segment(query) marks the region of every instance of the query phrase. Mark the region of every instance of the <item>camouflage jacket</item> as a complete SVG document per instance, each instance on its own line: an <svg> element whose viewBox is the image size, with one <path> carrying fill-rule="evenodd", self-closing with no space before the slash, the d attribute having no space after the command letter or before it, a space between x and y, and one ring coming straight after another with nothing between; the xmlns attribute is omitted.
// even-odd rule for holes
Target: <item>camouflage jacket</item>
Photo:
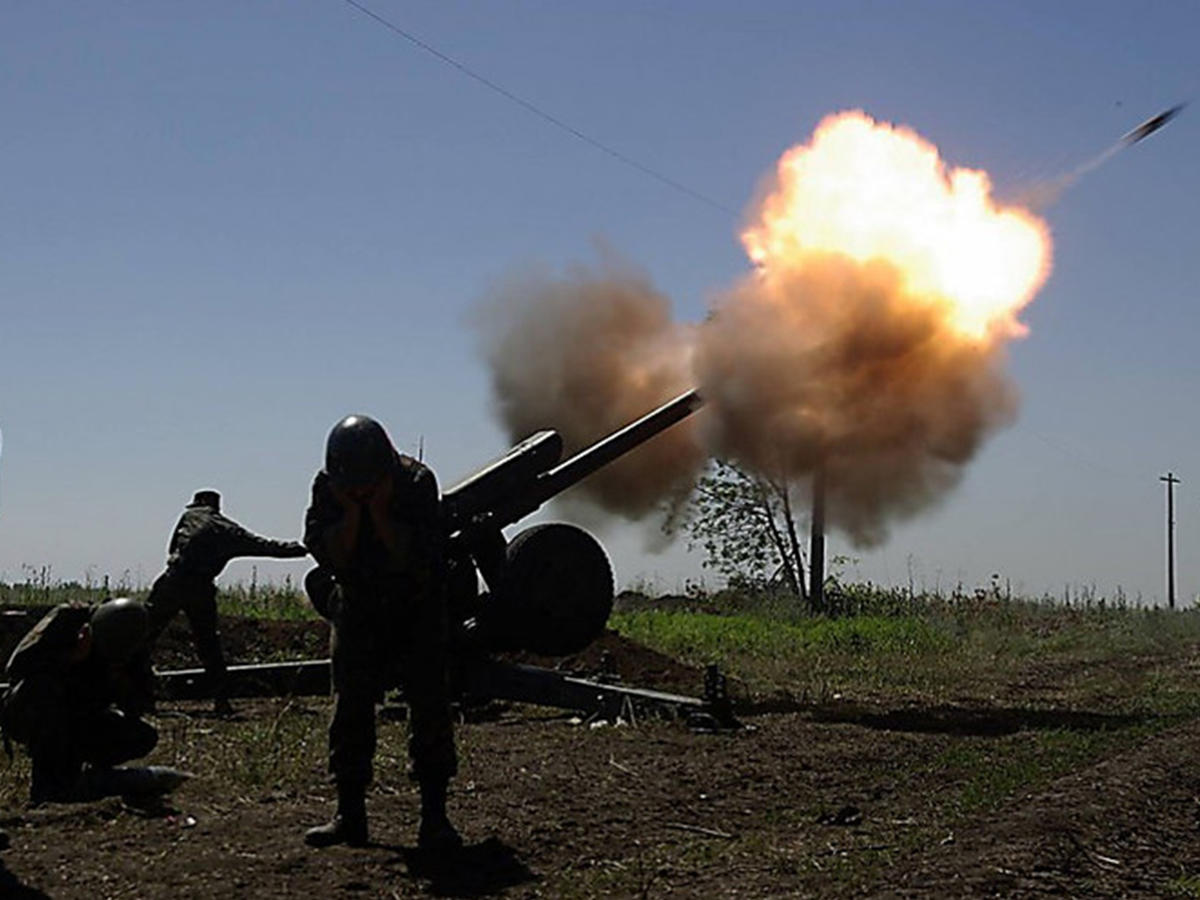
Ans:
<svg viewBox="0 0 1200 900"><path fill-rule="evenodd" d="M393 490L389 512L404 549L401 558L393 558L375 531L368 513L363 512L358 539L346 564L338 566L330 558L325 543L327 530L346 514L332 492L329 475L322 469L314 478L311 503L306 513L304 542L312 556L343 585L368 585L404 581L415 589L428 588L441 570L443 534L439 489L433 471L417 460L397 453L393 466Z"/></svg>
<svg viewBox="0 0 1200 900"><path fill-rule="evenodd" d="M231 559L245 556L291 558L307 555L303 546L296 542L275 540L256 535L222 514L203 505L193 504L186 507L173 532L168 549L168 568L180 573L211 580L216 578Z"/></svg>
<svg viewBox="0 0 1200 900"><path fill-rule="evenodd" d="M118 706L133 714L140 714L152 706L154 675L147 656L140 653L116 670L107 666L92 652L81 660L72 660L79 632L89 621L95 606L62 604L49 611L21 640L9 658L6 668L9 687L3 699L5 728L19 741L37 720L49 720L74 711Z"/></svg>
<svg viewBox="0 0 1200 900"><path fill-rule="evenodd" d="M80 604L62 604L53 608L40 619L20 641L9 658L5 671L9 682L15 682L27 677L45 672L61 673L69 664L69 657L76 643L78 633L90 620L94 607Z"/></svg>

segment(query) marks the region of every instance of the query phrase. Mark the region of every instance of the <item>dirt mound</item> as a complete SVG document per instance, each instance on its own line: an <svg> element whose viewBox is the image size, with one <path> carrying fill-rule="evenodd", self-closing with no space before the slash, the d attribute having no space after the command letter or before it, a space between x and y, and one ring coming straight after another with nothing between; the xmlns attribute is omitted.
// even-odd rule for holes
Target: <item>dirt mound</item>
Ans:
<svg viewBox="0 0 1200 900"><path fill-rule="evenodd" d="M643 646L609 630L583 651L566 657L547 657L523 652L504 654L502 659L581 675L616 674L624 684L685 693L700 693L703 685L703 672ZM324 658L328 656L329 626L324 620L286 621L224 616L220 620L221 641L229 664L283 661L295 659ZM156 645L152 661L159 670L199 667L187 620L181 615L173 620ZM0 662L5 661L21 638L46 611L48 607L6 609L0 615Z"/></svg>
<svg viewBox="0 0 1200 900"><path fill-rule="evenodd" d="M611 630L607 630L582 652L565 657L546 657L524 652L503 654L501 658L513 662L544 667L567 673L586 675L615 674L623 684L660 690L695 694L701 692L703 685L703 670L689 666L637 643Z"/></svg>
<svg viewBox="0 0 1200 900"><path fill-rule="evenodd" d="M613 608L615 612L627 613L647 611L679 611L699 608L705 605L695 599L680 595L663 595L651 597L639 591L631 590L621 591L615 598Z"/></svg>
<svg viewBox="0 0 1200 900"><path fill-rule="evenodd" d="M232 664L328 657L329 649L329 625L323 620L286 621L239 617L221 617L220 636L227 660ZM194 666L198 665L188 625L183 617L178 617L167 629L156 648L154 658L156 666L161 669Z"/></svg>
<svg viewBox="0 0 1200 900"><path fill-rule="evenodd" d="M321 620L285 621L223 616L220 621L221 642L228 662L234 664L324 657L328 655L328 624ZM153 656L154 665L160 670L198 667L199 663L185 616L179 615L169 625L157 644ZM0 610L0 664L5 663L18 642L51 607L16 607Z"/></svg>

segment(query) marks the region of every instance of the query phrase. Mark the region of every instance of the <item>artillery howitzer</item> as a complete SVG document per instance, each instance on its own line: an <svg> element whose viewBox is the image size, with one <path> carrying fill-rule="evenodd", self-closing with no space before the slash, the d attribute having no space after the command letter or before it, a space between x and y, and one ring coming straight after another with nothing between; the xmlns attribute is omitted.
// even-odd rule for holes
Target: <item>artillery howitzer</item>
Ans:
<svg viewBox="0 0 1200 900"><path fill-rule="evenodd" d="M515 523L610 462L626 454L697 410L704 402L691 390L560 463L563 439L553 430L539 431L443 494L442 506L451 548L452 585L457 616L467 622L467 640L489 651L520 649L556 657L582 650L600 634L613 606L613 577L608 558L598 541L580 527L562 523L534 525L505 542L500 529ZM489 588L489 594L477 599L474 589L476 568Z"/></svg>
<svg viewBox="0 0 1200 900"><path fill-rule="evenodd" d="M452 676L456 692L464 702L504 699L572 709L612 718L632 710L652 708L674 712L700 724L733 724L722 677L712 666L706 674L703 699L622 686L610 680L576 677L552 670L494 659L496 653L521 650L547 656L566 656L584 649L603 632L614 601L614 580L608 557L599 542L583 528L561 522L529 526L507 541L501 532L605 465L626 454L701 408L703 400L693 389L561 462L563 439L553 430L539 431L443 493L441 502L448 546L449 600L454 624ZM327 660L231 667L232 692L245 695L285 692L329 692ZM173 697L203 696L203 670L161 673L164 692ZM488 591L479 592L480 575Z"/></svg>

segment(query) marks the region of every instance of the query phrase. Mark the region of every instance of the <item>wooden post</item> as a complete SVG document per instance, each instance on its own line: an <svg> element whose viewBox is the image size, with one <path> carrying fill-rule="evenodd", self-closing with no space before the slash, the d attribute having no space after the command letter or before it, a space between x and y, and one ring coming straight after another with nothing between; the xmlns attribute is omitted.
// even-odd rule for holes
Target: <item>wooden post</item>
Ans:
<svg viewBox="0 0 1200 900"><path fill-rule="evenodd" d="M1173 497L1174 485L1182 482L1169 471L1166 476L1160 476L1160 481L1167 484L1167 587L1169 608L1175 610L1175 572L1174 549L1174 510Z"/></svg>
<svg viewBox="0 0 1200 900"><path fill-rule="evenodd" d="M825 533L826 481L825 466L823 462L815 468L813 476L812 515L810 542L810 601L815 612L825 612L825 601L823 589L825 577Z"/></svg>

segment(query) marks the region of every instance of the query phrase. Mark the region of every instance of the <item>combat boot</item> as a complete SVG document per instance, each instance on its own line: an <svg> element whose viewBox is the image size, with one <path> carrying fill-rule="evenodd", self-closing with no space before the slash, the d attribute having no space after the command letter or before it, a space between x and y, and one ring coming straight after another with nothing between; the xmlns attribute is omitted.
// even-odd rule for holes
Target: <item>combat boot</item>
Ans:
<svg viewBox="0 0 1200 900"><path fill-rule="evenodd" d="M332 820L326 824L309 829L305 834L304 840L307 845L314 847L324 847L344 844L353 847L361 847L366 845L368 840L367 820L365 806L365 795L363 791L353 791L339 788L337 810Z"/></svg>
<svg viewBox="0 0 1200 900"><path fill-rule="evenodd" d="M236 716L236 710L227 697L223 696L217 696L214 701L213 713L216 717L228 719Z"/></svg>
<svg viewBox="0 0 1200 900"><path fill-rule="evenodd" d="M418 846L420 850L436 853L442 853L456 850L462 846L462 838L449 820L446 811L447 782L442 779L437 781L424 781L420 782L421 807L420 822L418 832Z"/></svg>
<svg viewBox="0 0 1200 900"><path fill-rule="evenodd" d="M30 803L34 806L49 802L77 802L94 799L85 793L82 781L82 768L78 763L65 765L56 757L36 751L32 758L31 769Z"/></svg>

